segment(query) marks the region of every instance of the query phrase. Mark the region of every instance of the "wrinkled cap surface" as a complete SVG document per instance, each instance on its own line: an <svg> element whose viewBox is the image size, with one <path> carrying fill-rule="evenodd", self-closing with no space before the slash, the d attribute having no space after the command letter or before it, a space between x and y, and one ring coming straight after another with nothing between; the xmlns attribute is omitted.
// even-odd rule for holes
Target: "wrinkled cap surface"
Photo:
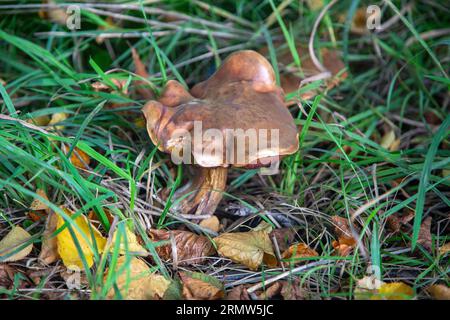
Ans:
<svg viewBox="0 0 450 320"><path fill-rule="evenodd" d="M276 84L273 68L265 58L255 51L245 50L230 55L209 79L196 85L188 92L180 83L172 80L168 82L159 99L148 102L143 109L147 122L147 130L153 142L162 151L170 153L178 152L183 156L185 161L190 158L192 162L204 167L232 166L243 167L254 167L265 166L282 156L294 153L298 148L298 132L293 118L284 104L284 94Z"/></svg>

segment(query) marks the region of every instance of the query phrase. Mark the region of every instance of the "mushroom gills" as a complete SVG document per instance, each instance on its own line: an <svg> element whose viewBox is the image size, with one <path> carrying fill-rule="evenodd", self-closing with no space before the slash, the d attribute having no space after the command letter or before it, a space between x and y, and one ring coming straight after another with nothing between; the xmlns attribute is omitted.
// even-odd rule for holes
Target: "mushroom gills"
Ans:
<svg viewBox="0 0 450 320"><path fill-rule="evenodd" d="M222 167L217 167L209 168L192 165L186 165L190 171L189 175L191 176L189 182L188 182L174 193L172 201L174 204L172 208L176 211L186 214L195 213L196 215L205 214L214 214L215 211L223 196L226 186L228 168Z"/></svg>

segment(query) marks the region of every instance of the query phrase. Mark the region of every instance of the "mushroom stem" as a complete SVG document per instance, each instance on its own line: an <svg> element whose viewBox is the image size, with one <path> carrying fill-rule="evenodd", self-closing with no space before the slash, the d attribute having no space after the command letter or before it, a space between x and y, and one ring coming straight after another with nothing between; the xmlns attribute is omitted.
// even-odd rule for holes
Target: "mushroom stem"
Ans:
<svg viewBox="0 0 450 320"><path fill-rule="evenodd" d="M173 199L174 204L173 209L177 210L184 214L188 214L194 212L198 215L203 214L213 214L222 198L225 190L227 178L227 168L220 167L208 168L193 166L189 166L191 173L191 178L189 182L175 192Z"/></svg>

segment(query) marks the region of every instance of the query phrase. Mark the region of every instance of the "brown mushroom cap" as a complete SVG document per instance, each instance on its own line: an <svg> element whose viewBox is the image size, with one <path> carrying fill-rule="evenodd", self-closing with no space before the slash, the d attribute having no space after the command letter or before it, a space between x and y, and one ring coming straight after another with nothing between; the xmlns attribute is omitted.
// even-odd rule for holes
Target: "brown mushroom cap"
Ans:
<svg viewBox="0 0 450 320"><path fill-rule="evenodd" d="M276 85L273 69L268 61L261 55L255 51L245 50L230 55L216 72L209 79L194 86L190 93L179 83L173 80L168 82L159 100L148 102L143 109L144 114L147 120L147 129L152 140L162 151L170 153L172 149L187 141L174 138L175 134L181 129L190 132L193 137L194 121L201 121L203 132L209 129L218 130L224 138L222 141L210 140L203 142L201 147L195 145L193 140L191 149L195 163L203 167L226 167L230 166L247 167L255 167L269 159L275 158L294 153L298 150L298 132L292 116L285 106L283 91ZM258 147L256 151L246 148L244 158L229 157L225 153L237 154L238 139L243 137L237 135L235 131L238 130L245 135L249 129L253 132L266 132L267 147ZM222 144L223 154L205 155L204 150L214 148L215 144ZM272 146L270 142L271 135L275 132L270 130L278 130L279 137L277 145ZM262 143L258 134L258 143ZM234 132L230 138L230 130Z"/></svg>

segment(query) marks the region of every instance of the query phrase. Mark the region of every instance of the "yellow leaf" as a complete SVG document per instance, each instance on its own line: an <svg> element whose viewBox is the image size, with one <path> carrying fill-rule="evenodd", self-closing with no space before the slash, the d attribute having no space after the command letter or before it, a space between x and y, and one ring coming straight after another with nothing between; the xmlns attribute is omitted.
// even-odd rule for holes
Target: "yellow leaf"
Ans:
<svg viewBox="0 0 450 320"><path fill-rule="evenodd" d="M357 280L356 285L354 289L354 298L357 300L367 300L377 293L378 289L385 283L374 276L372 275L370 276L366 276L361 279Z"/></svg>
<svg viewBox="0 0 450 320"><path fill-rule="evenodd" d="M382 284L378 290L377 294L373 295L370 300L407 300L412 299L415 295L414 290L409 286L404 283L400 282L394 282L392 283L386 283Z"/></svg>
<svg viewBox="0 0 450 320"><path fill-rule="evenodd" d="M59 258L57 243L57 236L52 237L52 234L57 230L58 215L52 210L47 217L45 228L42 237L42 242L41 251L38 258L40 261L46 264L50 264L58 260Z"/></svg>
<svg viewBox="0 0 450 320"><path fill-rule="evenodd" d="M439 300L450 300L450 289L448 286L441 284L436 284L427 288L427 290L434 299Z"/></svg>
<svg viewBox="0 0 450 320"><path fill-rule="evenodd" d="M63 130L64 128L64 126L56 126L54 125L61 122L67 119L68 117L69 116L65 113L54 113L51 118L50 122L47 124L50 126L55 126L56 129L59 130Z"/></svg>
<svg viewBox="0 0 450 320"><path fill-rule="evenodd" d="M136 236L129 228L125 227L125 238L123 232L119 231L119 228L116 229L113 235L112 244L113 248L118 238L120 240L119 253L123 255L128 254L137 254L143 256L147 256L148 254L144 248L139 244Z"/></svg>
<svg viewBox="0 0 450 320"><path fill-rule="evenodd" d="M270 267L274 267L278 264L267 232L263 231L252 231L248 232L226 233L214 238L217 248L218 253L223 256L229 258L235 262L244 264L252 270L256 270L264 262Z"/></svg>
<svg viewBox="0 0 450 320"><path fill-rule="evenodd" d="M24 248L17 252L16 251L24 245L31 237L31 236L27 231L20 227L15 226L0 242L0 262L6 262L17 261L23 259L28 256L32 250L33 244L31 243ZM10 257L2 258L14 252Z"/></svg>
<svg viewBox="0 0 450 320"><path fill-rule="evenodd" d="M380 144L380 146L384 148L389 150L391 149L391 146L395 143L396 139L395 133L394 130L389 130L391 131L386 132L381 139ZM393 150L391 150L391 151L395 151Z"/></svg>
<svg viewBox="0 0 450 320"><path fill-rule="evenodd" d="M93 251L94 245L91 234L91 229L94 236L96 246L99 253L103 252L104 247L106 243L106 239L101 234L88 220L84 215L79 215L78 217L72 220L72 229L76 239L77 239L84 257L89 268L93 265L93 259L94 253ZM57 235L57 240L58 252L62 259L65 266L69 269L83 268L83 263L76 246L75 241L70 232L68 226ZM62 216L58 216L57 229L58 229L64 225L65 221ZM67 215L72 216L72 212L66 208L62 208ZM81 232L76 227L77 225Z"/></svg>
<svg viewBox="0 0 450 320"><path fill-rule="evenodd" d="M218 232L220 227L220 222L216 215L214 215L209 218L205 219L203 219L199 224L200 226L204 228L208 229L215 232Z"/></svg>
<svg viewBox="0 0 450 320"><path fill-rule="evenodd" d="M272 232L273 228L273 226L264 220L262 220L254 229L253 227L253 231L264 231L268 233Z"/></svg>
<svg viewBox="0 0 450 320"><path fill-rule="evenodd" d="M163 276L153 273L145 262L135 257L132 257L127 264L127 256L121 256L118 259L115 271L118 275L115 281L122 297L127 300L142 300L161 299L171 283ZM107 294L107 299L115 299L115 291L113 287ZM108 276L106 272L105 277Z"/></svg>
<svg viewBox="0 0 450 320"><path fill-rule="evenodd" d="M50 121L50 117L47 115L43 115L41 116L40 116L32 118L26 120L28 123L33 124L39 126L47 126Z"/></svg>

